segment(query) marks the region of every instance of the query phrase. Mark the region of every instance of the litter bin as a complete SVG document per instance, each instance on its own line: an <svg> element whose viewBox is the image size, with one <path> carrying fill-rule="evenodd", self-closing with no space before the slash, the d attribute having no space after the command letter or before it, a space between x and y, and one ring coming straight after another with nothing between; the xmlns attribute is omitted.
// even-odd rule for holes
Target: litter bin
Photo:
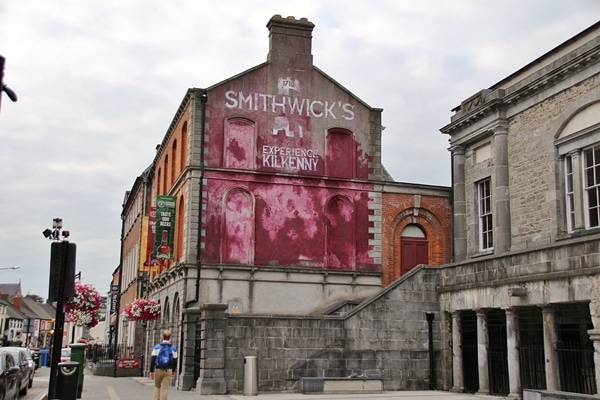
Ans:
<svg viewBox="0 0 600 400"><path fill-rule="evenodd" d="M257 356L246 356L244 359L244 374L243 391L243 395L248 395L255 396L258 394L257 385Z"/></svg>
<svg viewBox="0 0 600 400"><path fill-rule="evenodd" d="M73 343L75 344L70 344L71 352L70 360L75 362L79 362L80 366L78 376L79 376L78 383L77 398L80 399L82 395L83 385L84 380L85 358L85 351L86 345L81 343Z"/></svg>
<svg viewBox="0 0 600 400"><path fill-rule="evenodd" d="M48 348L43 348L39 350L40 356L40 362L41 366L46 367L50 366L50 349Z"/></svg>
<svg viewBox="0 0 600 400"><path fill-rule="evenodd" d="M56 391L55 395L56 399L67 400L77 400L78 387L80 362L68 361L70 362L62 362L58 363L58 373L56 385Z"/></svg>

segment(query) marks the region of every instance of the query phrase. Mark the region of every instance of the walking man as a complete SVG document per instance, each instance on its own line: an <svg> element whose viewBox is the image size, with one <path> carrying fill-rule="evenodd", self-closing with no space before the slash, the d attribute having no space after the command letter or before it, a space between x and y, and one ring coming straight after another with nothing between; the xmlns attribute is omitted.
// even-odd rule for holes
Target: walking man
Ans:
<svg viewBox="0 0 600 400"><path fill-rule="evenodd" d="M175 346L170 343L171 333L170 331L166 329L162 331L162 342L155 345L151 354L150 373L150 378L154 379L154 400L167 400L169 386L171 379L175 374L177 361L177 351Z"/></svg>

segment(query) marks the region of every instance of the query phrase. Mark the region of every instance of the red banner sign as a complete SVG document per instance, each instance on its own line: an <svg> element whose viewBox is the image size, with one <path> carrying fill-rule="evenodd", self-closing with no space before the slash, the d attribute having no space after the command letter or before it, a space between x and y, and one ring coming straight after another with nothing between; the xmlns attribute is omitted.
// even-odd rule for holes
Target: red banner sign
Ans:
<svg viewBox="0 0 600 400"><path fill-rule="evenodd" d="M140 367L140 363L141 363L139 358L135 358L131 359L118 359L118 363L117 365L118 369L139 369Z"/></svg>

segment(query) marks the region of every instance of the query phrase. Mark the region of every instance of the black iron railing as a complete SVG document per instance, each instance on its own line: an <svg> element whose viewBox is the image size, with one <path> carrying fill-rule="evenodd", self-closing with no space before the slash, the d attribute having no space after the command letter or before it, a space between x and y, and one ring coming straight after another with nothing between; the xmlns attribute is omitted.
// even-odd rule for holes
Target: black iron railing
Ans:
<svg viewBox="0 0 600 400"><path fill-rule="evenodd" d="M586 348L582 346L581 342L571 342L559 341L557 344L557 353L559 361L559 370L561 386L561 391L586 394L596 394L595 368L593 357L594 351L593 347Z"/></svg>

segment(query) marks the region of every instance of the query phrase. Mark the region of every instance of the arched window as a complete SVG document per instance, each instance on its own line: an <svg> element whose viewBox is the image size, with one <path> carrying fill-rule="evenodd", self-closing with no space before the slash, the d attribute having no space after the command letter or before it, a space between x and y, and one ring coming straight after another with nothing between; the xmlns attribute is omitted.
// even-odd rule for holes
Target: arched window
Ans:
<svg viewBox="0 0 600 400"><path fill-rule="evenodd" d="M163 166L164 171L163 178L163 186L164 194L168 193L169 189L168 182L168 176L169 158L169 154L165 155L164 164L164 168Z"/></svg>
<svg viewBox="0 0 600 400"><path fill-rule="evenodd" d="M173 304L173 322L178 322L181 310L180 309L180 299L178 293L176 293L174 297Z"/></svg>
<svg viewBox="0 0 600 400"><path fill-rule="evenodd" d="M354 138L351 132L344 130L333 130L328 133L327 138L326 175L333 177L346 178L351 178L355 177L356 159L356 147Z"/></svg>
<svg viewBox="0 0 600 400"><path fill-rule="evenodd" d="M188 124L186 120L183 125L181 135L180 158L180 171L184 171L187 161L187 156L188 150L187 152L188 142Z"/></svg>
<svg viewBox="0 0 600 400"><path fill-rule="evenodd" d="M356 246L354 238L355 228L355 214L353 204L348 198L341 196L335 196L328 202L326 211L327 221L327 268L351 270L355 269L356 261Z"/></svg>
<svg viewBox="0 0 600 400"><path fill-rule="evenodd" d="M176 139L173 141L171 155L172 155L171 166L171 183L172 185L175 181L177 176L177 163L176 161L178 153L177 152L177 141Z"/></svg>
<svg viewBox="0 0 600 400"><path fill-rule="evenodd" d="M562 114L569 116L567 121L560 121L562 125L556 136L556 145L560 163L563 194L564 229L569 233L582 232L600 227L600 102L596 93L590 100L595 100L584 107L574 110L567 110Z"/></svg>
<svg viewBox="0 0 600 400"><path fill-rule="evenodd" d="M168 323L170 320L170 314L169 301L168 297L166 298L165 298L162 315L162 319L163 323Z"/></svg>
<svg viewBox="0 0 600 400"><path fill-rule="evenodd" d="M417 265L424 264L428 264L428 241L425 234L421 228L414 224L409 224L402 230L401 237L401 275L405 274Z"/></svg>
<svg viewBox="0 0 600 400"><path fill-rule="evenodd" d="M234 168L255 169L255 149L256 127L253 121L242 118L233 118L226 121L225 131L224 156L224 162L226 167Z"/></svg>
<svg viewBox="0 0 600 400"><path fill-rule="evenodd" d="M178 206L176 217L177 221L176 225L175 252L174 259L177 260L184 256L184 241L185 237L184 233L185 209L185 202L184 196L180 196Z"/></svg>
<svg viewBox="0 0 600 400"><path fill-rule="evenodd" d="M254 257L254 202L252 196L246 190L237 188L228 192L224 199L224 206L222 256L222 261L225 262L245 264L252 264Z"/></svg>
<svg viewBox="0 0 600 400"><path fill-rule="evenodd" d="M157 188L156 187L157 193L157 195L159 195L163 194L161 190L161 179L162 171L160 167L157 172L157 178L156 182Z"/></svg>

